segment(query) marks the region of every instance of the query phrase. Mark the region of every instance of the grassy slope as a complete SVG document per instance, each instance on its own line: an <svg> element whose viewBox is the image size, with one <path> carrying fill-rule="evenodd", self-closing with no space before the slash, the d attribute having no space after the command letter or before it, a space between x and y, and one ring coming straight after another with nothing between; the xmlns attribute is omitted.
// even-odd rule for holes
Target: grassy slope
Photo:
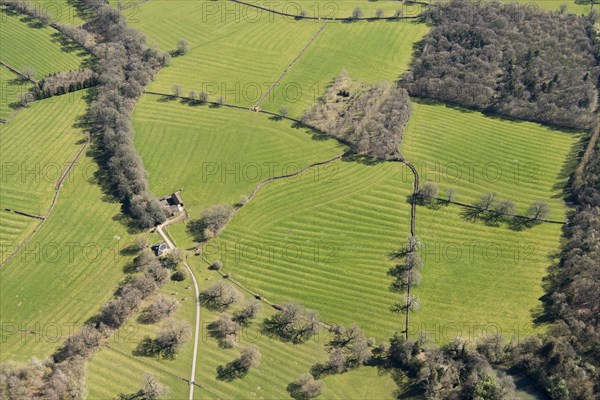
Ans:
<svg viewBox="0 0 600 400"><path fill-rule="evenodd" d="M419 170L422 184L429 180L437 182L440 187L440 197L444 197L445 187L455 187L458 191L455 200L471 204L483 193L494 191L502 198L508 198L515 202L519 212L525 213L531 201L546 200L551 206L551 219L564 220L565 210L562 191L573 167L565 162L571 158L570 153L579 150L579 135L557 131L534 123L511 121L486 117L479 113L456 109L444 105L413 102L413 113L404 136L402 152Z"/></svg>
<svg viewBox="0 0 600 400"><path fill-rule="evenodd" d="M217 318L216 314L203 308L201 315L202 332L198 358L196 382L204 387L195 389L195 398L221 398L225 399L258 398L289 398L286 386L317 362L324 362L326 354L318 339L298 346L270 339L258 332L256 323L238 336L238 345L233 349L221 349L216 340L207 334L206 326ZM88 385L91 399L101 399L113 397L120 392L132 392L139 388L141 375L147 370L160 375L162 381L170 387L168 398L187 398L188 384L176 377L181 375L188 380L192 346L189 342L174 361L137 357L130 355L139 340L146 335L153 336L161 324L149 327L132 323L128 330L109 343L112 349L104 349L90 362ZM368 399L392 398L397 386L388 374L378 375L374 369L364 368L341 376L332 376L325 379L328 388L323 398L345 398ZM250 372L245 378L225 383L216 379L216 368L236 358L240 349L251 344L259 346L262 356L261 365ZM164 293L175 294L180 301L184 295L187 299L177 313L176 318L184 318L193 323L194 307L190 297L192 289L184 289L191 283L189 279L179 284L170 284L163 289ZM216 273L205 270L205 265L200 265L199 259L189 258L196 273L202 290L218 279ZM264 309L261 319L273 312L269 309ZM116 369L116 364L127 367ZM127 336L127 341L119 339ZM129 332L136 332L129 337Z"/></svg>
<svg viewBox="0 0 600 400"><path fill-rule="evenodd" d="M325 88L345 68L352 78L365 82L376 83L385 80L396 81L409 66L412 55L412 46L427 33L428 27L424 24L406 21L380 21L376 22L330 23L287 74L278 87L262 104L263 108L274 111L285 105L293 116L299 116L314 103L317 97L321 96ZM352 45L340 45L343 43L352 43Z"/></svg>
<svg viewBox="0 0 600 400"><path fill-rule="evenodd" d="M313 162L325 160L343 152L343 148L334 141L315 141L307 130L291 128L289 121L275 121L264 115L242 110L218 109L205 106L190 106L173 101L161 102L159 97L146 95L136 107L133 118L136 135L135 141L149 173L151 188L154 193L164 195L184 187L183 198L193 216L198 216L202 210L216 203L233 203L239 201L242 195L247 195L257 183L271 176L293 172Z"/></svg>
<svg viewBox="0 0 600 400"><path fill-rule="evenodd" d="M2 345L0 359L25 360L32 356L42 358L48 355L70 335L72 324L80 324L96 313L102 305L111 298L118 282L122 279L124 267L132 257L120 252L135 240L120 221L120 205L115 203L107 203L100 188L93 180L94 169L88 166L84 171L80 169L72 170L73 178L65 182L56 207L41 229L23 251L0 270L0 312L4 329L0 337ZM15 327L36 332L11 334L8 330ZM93 160L82 156L80 164L90 166Z"/></svg>
<svg viewBox="0 0 600 400"><path fill-rule="evenodd" d="M56 182L59 178L79 149L85 137L80 129L75 126L78 122L76 118L83 114L86 106L84 99L85 90L74 93L43 100L31 104L28 108L21 111L6 125L2 125L2 136L0 140L0 152L4 166L3 181L0 190L0 206L40 215L44 214L50 205Z"/></svg>
<svg viewBox="0 0 600 400"><path fill-rule="evenodd" d="M15 103L20 102L21 94L26 92L31 86L31 84L22 80L19 76L3 66L0 66L0 118L4 119L16 111Z"/></svg>
<svg viewBox="0 0 600 400"><path fill-rule="evenodd" d="M26 67L33 67L36 80L51 73L80 69L85 58L81 56L82 50L76 47L61 45L59 33L51 27L35 28L22 21L27 18L22 15L7 15L6 10L3 6L0 13L2 20L0 31L2 38L0 49L0 59L15 69L20 70Z"/></svg>
<svg viewBox="0 0 600 400"><path fill-rule="evenodd" d="M249 106L253 105L276 79L286 66L291 62L319 28L320 22L297 23L272 14L266 15L254 22L247 22L242 16L242 12L234 9L233 14L209 13L207 7L217 7L226 3L204 2L174 1L170 2L145 3L141 6L138 15L129 19L133 25L148 35L150 43L157 43L162 49L170 50L174 49L179 38L184 38L189 42L190 50L188 54L173 59L171 65L163 70L148 89L170 93L174 84L181 85L186 95L191 88L198 91L206 90L213 100L223 94L228 102Z"/></svg>
<svg viewBox="0 0 600 400"><path fill-rule="evenodd" d="M400 319L389 314L389 308L396 299L388 290L390 279L385 275L391 264L388 254L402 247L409 233L409 205L404 201L412 183L402 180L404 172L401 164L388 163L371 166L348 162L338 162L318 171L319 177L312 171L293 181L276 182L265 187L230 223L219 238L205 247L205 255L211 259L222 259L226 271L273 302L298 301L310 308L317 309L325 322L349 324L356 321L371 335L383 341L400 328Z"/></svg>

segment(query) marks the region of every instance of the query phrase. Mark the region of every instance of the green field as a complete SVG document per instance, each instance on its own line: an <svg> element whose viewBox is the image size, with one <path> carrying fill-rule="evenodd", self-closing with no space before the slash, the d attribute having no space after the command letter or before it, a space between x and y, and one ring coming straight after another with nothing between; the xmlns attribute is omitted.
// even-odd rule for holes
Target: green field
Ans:
<svg viewBox="0 0 600 400"><path fill-rule="evenodd" d="M0 65L0 119L5 119L16 111L16 109L21 98L21 94L25 93L31 86L31 83L25 81L5 67Z"/></svg>
<svg viewBox="0 0 600 400"><path fill-rule="evenodd" d="M313 364L327 360L322 342L316 339L300 345L293 345L267 338L257 328L256 323L240 334L238 345L232 349L221 349L216 339L208 335L206 326L217 318L217 313L202 309L201 316L202 335L200 341L196 380L203 388L195 387L195 398L245 399L250 398L290 398L285 388L302 373L307 372ZM132 318L132 322L108 343L111 348L104 349L92 359L88 371L90 378L88 382L90 400L112 398L119 392L128 393L133 392L139 388L142 374L147 371L155 373L171 388L166 398L173 399L187 398L189 389L186 383L177 377L189 378L193 343L188 343L173 361L131 356L140 339L146 335L153 336L160 323L153 326L138 325ZM391 398L398 387L388 374L380 375L372 368L362 368L343 375L326 377L327 390L321 398L330 399L338 398L369 399ZM236 358L241 348L252 344L257 345L262 353L261 365L250 371L246 378L224 383L216 379L216 368ZM189 279L181 283L168 285L160 291L176 295L178 299L186 298L174 318L185 318L193 325L195 312L192 288L184 289L192 283ZM190 259L200 281L201 290L212 284L219 276L198 263L199 259ZM270 315L272 311L266 308L260 318Z"/></svg>
<svg viewBox="0 0 600 400"><path fill-rule="evenodd" d="M277 112L281 106L286 106L292 116L301 116L305 110L313 105L317 98L324 94L325 89L344 68L353 79L369 83L376 83L386 80L390 82L397 81L408 67L411 61L414 43L422 39L428 30L427 25L411 21L375 22L363 22L349 23L329 23L325 29L290 70L270 96L263 101L261 108ZM339 43L352 43L346 46Z"/></svg>
<svg viewBox="0 0 600 400"><path fill-rule="evenodd" d="M481 194L495 191L501 199L513 199L519 212L524 214L532 201L541 200L548 202L551 208L550 218L563 222L565 215L563 189L574 166L568 163L580 149L581 134L566 133L537 124L487 117L477 112L473 112L438 104L428 104L413 100L413 112L405 133L401 151L406 158L412 162L420 173L421 183L432 181L438 183L441 197L445 196L444 191L447 186L457 188L456 201L473 204Z"/></svg>
<svg viewBox="0 0 600 400"><path fill-rule="evenodd" d="M27 17L22 15L14 15L3 6L0 9L0 15L2 22L0 29L0 35L2 35L2 42L0 46L0 60L19 71L27 67L33 68L36 80L53 73L80 69L86 58L85 51L70 42L60 43L64 38L59 32L50 27L33 27L31 23L26 22Z"/></svg>
<svg viewBox="0 0 600 400"><path fill-rule="evenodd" d="M83 98L85 90L34 102L20 112L7 124L2 126L2 135L0 139L0 153L2 157L2 185L0 189L0 208L10 208L42 216L50 205L56 183L80 148L85 137L81 129L77 127L79 117L85 112L86 104Z"/></svg>
<svg viewBox="0 0 600 400"><path fill-rule="evenodd" d="M91 158L83 157L79 160L80 166L71 172L72 177L65 182L55 208L31 242L14 258L0 269L0 312L2 316L3 328L0 337L2 341L1 361L10 359L24 361L34 356L42 359L63 343L70 334L90 317L96 314L102 305L112 297L118 282L124 277L123 268L133 257L120 252L134 242L135 238L127 232L127 227L121 223L120 205L116 203L107 203L100 187L94 180L95 165Z"/></svg>
<svg viewBox="0 0 600 400"><path fill-rule="evenodd" d="M40 221L40 220L20 215L6 210L3 207L0 211L0 262L4 261L11 254L15 251L17 247L35 228Z"/></svg>
<svg viewBox="0 0 600 400"><path fill-rule="evenodd" d="M174 101L163 102L158 96L145 95L135 109L133 121L136 132L135 142L150 176L151 190L158 195L166 195L183 187L184 201L192 215L196 217L206 208L218 203L236 203L243 195L247 195L259 182L270 177L294 172L314 162L326 160L344 152L344 147L333 140L314 140L309 130L292 128L289 121L278 121L270 119L267 115L254 113L250 111L202 106L191 106Z"/></svg>
<svg viewBox="0 0 600 400"><path fill-rule="evenodd" d="M254 200L241 210L217 239L205 246L204 253L210 260L221 259L225 265L224 271L232 273L234 277L275 303L297 301L319 311L324 321L331 324L356 322L377 339L384 340L401 328L401 319L389 313L389 308L398 298L387 289L392 280L385 274L392 265L390 254L404 246L409 233L409 205L406 201L412 183L404 179L406 172L401 164L389 163L370 165L341 161L305 174L296 180L276 182L264 187Z"/></svg>

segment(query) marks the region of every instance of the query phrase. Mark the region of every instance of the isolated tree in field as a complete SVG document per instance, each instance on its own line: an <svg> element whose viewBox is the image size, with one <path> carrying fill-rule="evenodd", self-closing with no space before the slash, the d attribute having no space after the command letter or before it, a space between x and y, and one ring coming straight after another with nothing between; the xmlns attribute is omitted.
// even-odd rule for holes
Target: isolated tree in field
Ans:
<svg viewBox="0 0 600 400"><path fill-rule="evenodd" d="M289 111L287 107L285 106L281 106L279 110L279 114L284 117L287 117L289 115Z"/></svg>
<svg viewBox="0 0 600 400"><path fill-rule="evenodd" d="M382 18L384 14L384 10L382 9L378 9L375 14L376 18Z"/></svg>
<svg viewBox="0 0 600 400"><path fill-rule="evenodd" d="M364 333L356 324L352 324L346 328L342 325L332 327L330 331L333 335L332 339L328 342L326 347L330 353L330 363L332 358L337 361L345 360L342 371L348 368L356 367L370 360L372 356L369 346L369 342ZM336 372L340 372L339 369L340 365L330 365ZM340 351L343 356L340 355Z"/></svg>
<svg viewBox="0 0 600 400"><path fill-rule="evenodd" d="M158 380L160 379L149 373L146 373L144 379L144 386L142 390L143 394L140 398L147 400L154 400L166 394L167 390L165 386Z"/></svg>
<svg viewBox="0 0 600 400"><path fill-rule="evenodd" d="M437 184L433 182L426 182L419 191L419 197L423 204L430 204L436 200L438 195L439 189Z"/></svg>
<svg viewBox="0 0 600 400"><path fill-rule="evenodd" d="M223 96L219 96L216 101L219 106L222 106L225 102L225 97Z"/></svg>
<svg viewBox="0 0 600 400"><path fill-rule="evenodd" d="M231 348L235 346L237 342L236 340L236 336L239 330L240 326L237 322L232 319L228 314L220 313L217 320L212 323L208 326L209 330L214 337L218 339L221 346L225 348Z"/></svg>
<svg viewBox="0 0 600 400"><path fill-rule="evenodd" d="M200 294L200 300L204 306L212 310L217 310L222 311L242 300L244 296L230 283L221 281L214 284Z"/></svg>
<svg viewBox="0 0 600 400"><path fill-rule="evenodd" d="M307 14L308 13L304 10L301 10L299 14L299 17L302 18L306 18Z"/></svg>
<svg viewBox="0 0 600 400"><path fill-rule="evenodd" d="M445 190L447 201L449 202L453 202L455 198L457 191L455 188L449 187Z"/></svg>
<svg viewBox="0 0 600 400"><path fill-rule="evenodd" d="M276 313L270 318L265 319L263 326L266 331L276 335L281 339L285 341L290 341L294 343L300 343L304 342L317 333L319 329L319 321L317 313L313 310L305 309L297 303L290 302L284 304L281 310Z"/></svg>
<svg viewBox="0 0 600 400"><path fill-rule="evenodd" d="M400 303L393 304L390 309L392 313L405 314L409 312L417 312L420 307L420 301L415 297L411 295L408 298L404 298Z"/></svg>
<svg viewBox="0 0 600 400"><path fill-rule="evenodd" d="M398 19L403 17L404 15L403 10L401 9L399 9L395 11L394 16L394 17Z"/></svg>
<svg viewBox="0 0 600 400"><path fill-rule="evenodd" d="M257 300L253 300L245 307L241 310L235 313L233 320L239 323L240 325L245 326L249 325L252 321L258 317L263 308L263 306L261 302Z"/></svg>
<svg viewBox="0 0 600 400"><path fill-rule="evenodd" d="M355 20L363 17L364 14L361 8L357 7L353 10L352 15L352 19L356 19Z"/></svg>
<svg viewBox="0 0 600 400"><path fill-rule="evenodd" d="M168 320L162 326L155 340L157 351L157 355L167 359L174 359L180 347L189 341L192 335L192 330L189 324L183 320Z"/></svg>
<svg viewBox="0 0 600 400"><path fill-rule="evenodd" d="M528 217L533 220L538 220L547 218L550 211L549 204L544 201L536 201L532 203L527 212Z"/></svg>
<svg viewBox="0 0 600 400"><path fill-rule="evenodd" d="M187 273L185 269L183 268L177 268L173 273L171 276L171 280L179 282L184 281L187 277Z"/></svg>
<svg viewBox="0 0 600 400"><path fill-rule="evenodd" d="M189 45L187 41L184 39L182 38L178 40L177 47L177 54L179 55L183 55L189 52Z"/></svg>
<svg viewBox="0 0 600 400"><path fill-rule="evenodd" d="M260 363L262 356L257 346L251 346L242 350L239 359L238 358L239 363L244 369L249 370L250 368L257 367Z"/></svg>
<svg viewBox="0 0 600 400"><path fill-rule="evenodd" d="M306 373L299 376L297 380L288 386L288 390L293 398L301 400L306 400L314 398L319 396L325 392L326 386L324 382L320 380L315 380L313 375L309 373Z"/></svg>
<svg viewBox="0 0 600 400"><path fill-rule="evenodd" d="M223 263L219 260L217 260L213 262L209 267L210 270L218 271L222 269L223 267Z"/></svg>
<svg viewBox="0 0 600 400"><path fill-rule="evenodd" d="M159 321L164 318L171 316L174 311L179 307L179 302L165 295L159 295L153 304L152 304L143 310L140 316L140 322L148 324L154 323Z"/></svg>
<svg viewBox="0 0 600 400"><path fill-rule="evenodd" d="M196 91L195 90L191 90L188 96L191 101L194 102L197 100L198 95Z"/></svg>

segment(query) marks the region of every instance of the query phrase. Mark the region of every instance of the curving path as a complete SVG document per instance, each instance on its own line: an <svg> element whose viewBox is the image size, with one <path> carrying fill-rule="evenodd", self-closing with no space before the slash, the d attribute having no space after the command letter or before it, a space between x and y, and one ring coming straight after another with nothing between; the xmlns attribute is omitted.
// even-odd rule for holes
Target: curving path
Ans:
<svg viewBox="0 0 600 400"><path fill-rule="evenodd" d="M192 362L191 373L189 383L189 400L193 400L194 393L194 389L196 385L195 380L198 349L200 328L200 320L201 316L200 311L200 301L199 296L200 294L198 284L192 268L188 265L186 261L182 259L182 262L188 271L192 279L195 291L196 307L194 338L194 344ZM184 214L180 214L174 218L168 220L156 227L156 231L160 235L171 250L175 250L177 248L170 238L163 230L163 228L181 220L184 216Z"/></svg>

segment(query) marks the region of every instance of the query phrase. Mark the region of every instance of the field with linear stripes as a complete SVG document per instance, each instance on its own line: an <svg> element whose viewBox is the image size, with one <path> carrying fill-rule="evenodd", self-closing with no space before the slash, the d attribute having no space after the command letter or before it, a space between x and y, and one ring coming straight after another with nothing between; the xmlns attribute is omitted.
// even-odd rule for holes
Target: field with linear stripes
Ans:
<svg viewBox="0 0 600 400"><path fill-rule="evenodd" d="M1 26L0 31L3 39L0 51L0 60L20 72L26 68L33 68L33 79L38 80L50 74L80 69L85 62L86 56L82 49L50 27L33 27L34 23L27 22L27 18L10 11L3 5L0 9Z"/></svg>
<svg viewBox="0 0 600 400"><path fill-rule="evenodd" d="M136 392L143 384L144 373L151 373L170 389L164 399L188 399L193 361L196 369L193 398L251 399L291 398L288 385L316 364L327 362L327 329L304 344L293 344L265 335L260 322L276 312L270 305L296 302L316 311L326 325L357 323L378 344L404 330L405 317L389 311L403 296L390 290L392 279L388 274L411 235L411 199L415 177L406 164L349 155L349 147L303 125L299 120L344 69L353 79L370 84L401 81L430 26L416 20L326 21L330 18L348 18L358 6L365 18L391 16L398 10L411 17L427 6L393 1L299 1L292 4L224 1L149 0L140 2L110 1L158 50L172 52L172 59L146 88L131 114L135 146L146 168L151 193L159 198L179 190L187 210L186 218L164 229L191 268L202 292L225 276L242 287L246 302L257 296L266 304L257 321L236 335L236 348L223 348L207 329L219 316L215 310L201 309L197 360L192 341L184 345L173 360L138 355L136 350L143 339L157 335L161 324L140 324L138 311L111 336L86 366L87 399L106 399ZM419 239L423 281L413 292L422 302L419 311L410 314L409 336L428 335L430 346L442 346L458 335L472 339L496 332L517 340L545 327L533 323L541 304L543 278L555 260L567 212L565 188L585 136L532 123L507 120L442 104L412 99L412 113L399 151L417 170L421 184L436 182L442 199L447 188L455 189L454 202L416 207L416 235ZM12 118L1 126L0 262L0 288L2 318L0 361L48 357L117 293L132 268L132 248L142 240L152 245L164 240L157 230L134 230L100 178L96 137L89 144L85 113L94 89L52 97L19 108L20 96L34 84L0 65L0 118ZM1 8L1 61L20 73L30 66L35 81L54 73L93 67L93 58L49 27ZM363 366L345 373L326 375L324 399L418 399L415 380L380 366ZM515 203L517 214L525 214L531 202L542 200L550 205L549 221L521 230L470 219L464 209L488 191ZM215 203L238 206L233 217L214 238L199 244L189 224ZM181 302L173 317L196 323L194 282L189 276L181 282L168 281L158 292ZM237 358L240 347L258 345L262 362L242 378L230 382L218 379L217 368ZM72 2L43 2L37 4L58 22L80 26L88 16ZM207 92L209 103L199 104L185 99L191 91ZM271 7L274 11L323 19L293 18L251 6ZM534 3L544 8L558 9L558 2L544 0ZM586 12L590 5L569 4L571 12ZM180 38L190 47L182 55L175 51ZM218 259L224 264L219 274L207 267ZM143 307L152 304L157 292L143 302Z"/></svg>

